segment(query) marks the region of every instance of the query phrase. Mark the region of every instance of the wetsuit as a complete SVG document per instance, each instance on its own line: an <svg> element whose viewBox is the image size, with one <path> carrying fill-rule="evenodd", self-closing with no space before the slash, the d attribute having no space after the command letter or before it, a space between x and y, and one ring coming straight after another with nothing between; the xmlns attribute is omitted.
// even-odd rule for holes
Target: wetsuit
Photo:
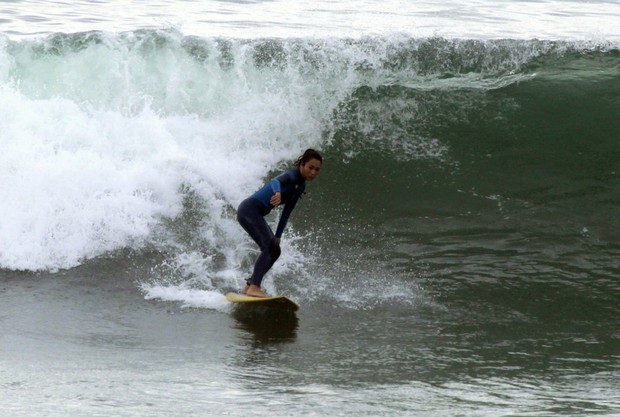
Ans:
<svg viewBox="0 0 620 417"><path fill-rule="evenodd" d="M298 168L293 168L282 173L240 204L237 213L237 218L240 224L258 245L261 252L255 263L252 276L247 280L247 284L253 284L260 287L263 277L271 268L280 255L279 243L275 239L280 238L286 226L288 219L298 200L305 188L305 182ZM281 192L281 202L284 206L277 227L275 235L264 218L274 208L269 201L276 192Z"/></svg>

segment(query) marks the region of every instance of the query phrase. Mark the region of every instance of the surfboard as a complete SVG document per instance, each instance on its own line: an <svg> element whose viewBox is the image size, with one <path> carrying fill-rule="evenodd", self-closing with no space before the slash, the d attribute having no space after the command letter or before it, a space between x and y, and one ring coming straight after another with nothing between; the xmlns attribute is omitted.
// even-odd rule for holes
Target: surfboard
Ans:
<svg viewBox="0 0 620 417"><path fill-rule="evenodd" d="M243 294L230 292L225 294L227 300L233 303L238 303L244 305L262 306L272 308L281 308L293 311L297 311L299 309L299 305L292 300L285 296L278 295L265 298L248 296Z"/></svg>

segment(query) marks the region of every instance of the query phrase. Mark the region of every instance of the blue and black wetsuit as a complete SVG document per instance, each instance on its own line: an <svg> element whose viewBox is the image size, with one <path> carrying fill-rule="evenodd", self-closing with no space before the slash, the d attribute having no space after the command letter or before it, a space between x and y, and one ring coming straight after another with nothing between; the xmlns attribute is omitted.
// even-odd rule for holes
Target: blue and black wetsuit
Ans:
<svg viewBox="0 0 620 417"><path fill-rule="evenodd" d="M280 248L275 239L281 237L290 216L299 198L305 190L305 182L298 168L293 168L282 173L240 204L237 213L237 218L240 224L258 245L261 252L255 264L252 276L247 280L248 284L253 284L260 287L263 277L271 268L280 255ZM270 201L275 192L281 192L281 202L284 206L277 227L275 235L264 218L273 208Z"/></svg>

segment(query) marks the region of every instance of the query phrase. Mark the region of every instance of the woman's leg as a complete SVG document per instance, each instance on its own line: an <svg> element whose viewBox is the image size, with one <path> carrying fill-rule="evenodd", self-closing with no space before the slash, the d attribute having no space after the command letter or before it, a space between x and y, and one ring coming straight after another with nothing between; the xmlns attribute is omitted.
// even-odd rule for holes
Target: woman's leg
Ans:
<svg viewBox="0 0 620 417"><path fill-rule="evenodd" d="M247 199L240 204L237 215L237 218L240 224L258 245L261 251L255 263L253 273L247 283L260 287L263 277L269 271L280 255L280 248L274 237L273 232L265 220L261 211L261 207L258 201Z"/></svg>

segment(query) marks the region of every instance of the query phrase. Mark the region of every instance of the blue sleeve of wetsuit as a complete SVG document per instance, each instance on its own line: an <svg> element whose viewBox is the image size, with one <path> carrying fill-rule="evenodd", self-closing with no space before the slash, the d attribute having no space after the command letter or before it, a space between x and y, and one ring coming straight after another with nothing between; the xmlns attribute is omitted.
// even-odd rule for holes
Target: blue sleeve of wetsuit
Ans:
<svg viewBox="0 0 620 417"><path fill-rule="evenodd" d="M272 192L272 195L278 192L281 192L281 184L277 176L277 178L272 179L269 184L270 184Z"/></svg>
<svg viewBox="0 0 620 417"><path fill-rule="evenodd" d="M295 170L289 170L282 173L275 178L271 181L272 187L273 190L274 188L274 192L280 192L282 183L283 184L287 184L295 182L296 180ZM275 188L273 187L277 187L277 191ZM274 182L278 184L274 184L274 183Z"/></svg>
<svg viewBox="0 0 620 417"><path fill-rule="evenodd" d="M276 230L275 237L280 239L286 226L288 221L288 219L294 208L299 198L304 191L305 187L303 185L298 188L296 192L291 198L285 205L283 210Z"/></svg>

